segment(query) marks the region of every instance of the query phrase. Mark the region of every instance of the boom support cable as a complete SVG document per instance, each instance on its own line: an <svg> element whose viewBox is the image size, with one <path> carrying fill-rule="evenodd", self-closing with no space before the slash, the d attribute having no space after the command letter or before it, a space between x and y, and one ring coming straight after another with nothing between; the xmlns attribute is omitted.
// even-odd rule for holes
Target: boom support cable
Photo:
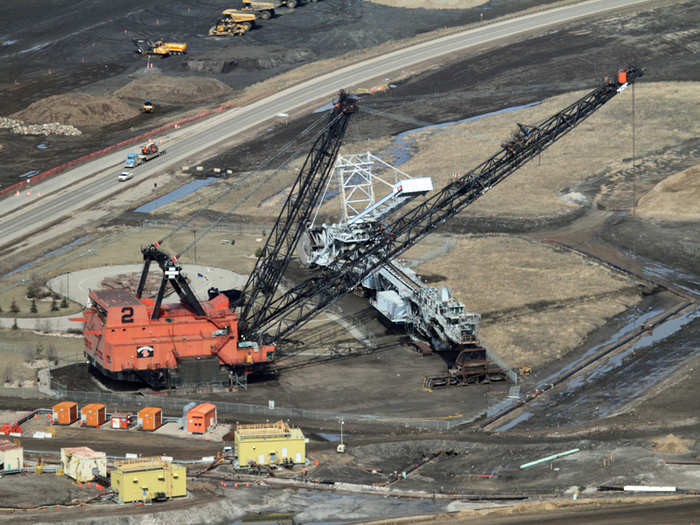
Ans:
<svg viewBox="0 0 700 525"><path fill-rule="evenodd" d="M390 226L378 228L373 239L346 252L333 268L324 269L321 276L310 278L289 290L268 304L264 312L248 330L249 337L261 337L264 333L270 340L278 340L304 324L321 310L329 306L358 285L378 268L397 256L465 208L573 129L643 74L642 70L629 65L613 79L606 79L601 86L593 90L569 106L535 126L518 125L519 131L512 139L501 145L500 151L478 166L446 186L439 192L401 215Z"/></svg>
<svg viewBox="0 0 700 525"><path fill-rule="evenodd" d="M160 245L180 231L188 227L197 217L217 203L230 195L235 190L247 183L252 176L257 172L263 169L283 154L288 151L301 139L313 131L320 124L326 120L325 115L314 121L296 136L281 147L271 156L267 157L259 162L257 166L252 169L249 174L234 182L229 185L228 189L224 190L206 205L200 208L193 214L178 225L164 237L159 241ZM190 249L200 240L205 236L217 225L223 220L223 213L218 220L206 229L181 251L177 257L179 257ZM273 177L296 155L296 149L292 151L269 176L263 180L267 182ZM233 204L225 213L230 213L246 201L253 195L255 191L251 191L238 201ZM314 135L314 138L325 131L328 125L327 123L323 128ZM256 186L256 191L263 184Z"/></svg>

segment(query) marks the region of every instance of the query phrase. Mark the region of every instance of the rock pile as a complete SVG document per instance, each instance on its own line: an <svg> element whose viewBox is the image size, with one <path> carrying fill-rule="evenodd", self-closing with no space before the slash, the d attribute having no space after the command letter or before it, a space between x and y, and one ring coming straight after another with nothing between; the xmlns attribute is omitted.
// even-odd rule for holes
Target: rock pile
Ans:
<svg viewBox="0 0 700 525"><path fill-rule="evenodd" d="M24 121L7 117L0 117L0 129L9 129L12 134L19 135L41 135L45 136L52 135L76 136L83 135L80 130L71 125L61 124L57 122L38 124L25 124Z"/></svg>

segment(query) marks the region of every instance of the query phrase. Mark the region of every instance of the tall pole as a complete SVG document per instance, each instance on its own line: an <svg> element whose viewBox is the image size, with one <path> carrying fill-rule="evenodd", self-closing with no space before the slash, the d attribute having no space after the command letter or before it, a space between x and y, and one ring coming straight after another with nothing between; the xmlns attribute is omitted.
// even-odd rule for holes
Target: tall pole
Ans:
<svg viewBox="0 0 700 525"><path fill-rule="evenodd" d="M636 195L637 192L636 187L636 179L637 175L636 170L636 119L635 96L635 84L632 84L632 211L631 215L636 216L636 204L637 200Z"/></svg>
<svg viewBox="0 0 700 525"><path fill-rule="evenodd" d="M196 229L195 229L191 231L193 231L194 250L194 263L195 265L197 260L196 241Z"/></svg>

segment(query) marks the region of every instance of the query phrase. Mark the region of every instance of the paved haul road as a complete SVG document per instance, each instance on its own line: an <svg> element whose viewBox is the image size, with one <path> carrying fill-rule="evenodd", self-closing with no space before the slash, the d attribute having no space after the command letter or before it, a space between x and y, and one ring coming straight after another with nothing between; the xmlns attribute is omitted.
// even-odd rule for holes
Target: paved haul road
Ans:
<svg viewBox="0 0 700 525"><path fill-rule="evenodd" d="M361 83L379 76L473 46L614 9L644 3L651 0L592 0L582 3L528 15L470 30L406 48L329 73L287 89L247 106L230 110L183 129L176 130L164 137L167 153L134 170L135 177L131 183L117 183L118 167L132 148L107 155L32 187L32 197L11 196L2 201L0 229L0 246L10 245L34 232L43 230L44 234L52 223L111 195L158 172L177 164L187 158L269 119L282 112L288 112L318 99L331 96L343 88ZM42 197L32 202L40 192Z"/></svg>

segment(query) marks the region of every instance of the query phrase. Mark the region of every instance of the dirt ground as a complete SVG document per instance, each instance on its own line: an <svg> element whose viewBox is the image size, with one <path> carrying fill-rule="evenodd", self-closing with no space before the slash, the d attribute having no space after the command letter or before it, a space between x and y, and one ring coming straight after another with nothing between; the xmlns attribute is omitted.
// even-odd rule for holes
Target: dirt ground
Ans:
<svg viewBox="0 0 700 525"><path fill-rule="evenodd" d="M110 97L102 97L81 93L71 93L67 94L51 96L33 103L23 110L13 114L12 117L28 123L37 123L58 122L62 124L70 124L80 128L87 126L102 126L129 119L137 116L139 112L136 108L121 101Z"/></svg>
<svg viewBox="0 0 700 525"><path fill-rule="evenodd" d="M42 335L20 330L0 330L0 384L6 387L17 386L26 386L33 387L36 383L36 373L39 368L44 368L50 364L62 364L76 361L82 357L82 336L75 334L63 334L59 336Z"/></svg>
<svg viewBox="0 0 700 525"><path fill-rule="evenodd" d="M211 394L206 398L265 405L273 398L278 406L350 411L396 418L459 418L494 407L507 395L520 396L589 351L687 299L648 288L584 258L541 241L553 237L691 294L698 294L697 222L688 215L694 196L675 190L697 163L696 109L685 102L697 98L697 4L692 2L669 2L640 9L635 16L613 16L571 25L493 51L471 55L405 79L385 95L363 100L369 111L359 113L350 134L354 152L368 141L389 148L392 133L537 101L546 102L519 112L488 117L504 121L492 135L486 119L423 134L424 143L460 128L459 141L464 142L466 129L490 139L466 135L474 145L461 162L439 159L442 173L470 167L471 157L486 158L525 111L541 111L549 97L559 97L559 105L627 61L647 67L647 76L636 88L636 159L623 147L631 138L629 90L603 110L597 125L589 121L542 156L542 167L558 162L548 183L555 190L538 191L536 165L529 167L534 189L522 186L507 206L489 208L457 224L448 234L485 231L499 234L460 236L448 256L424 262L419 270L434 287L447 282L470 309L484 313L482 336L494 350L510 348L536 367L534 377L522 382L520 393L504 384L423 392L422 376L444 370L445 362L437 355L421 357L381 323L362 298L349 296L301 333L308 347L286 342L278 379L251 384L247 392ZM682 317L636 339L628 354L614 356L593 370L579 374L530 405L520 422L498 432L479 432L478 422L440 434L398 426L345 424L346 455L336 453L334 436L339 430L337 421L296 420L309 438L309 456L320 463L310 474L318 480L366 483L387 482L392 471L402 472L440 449L441 455L391 484L391 488L493 495L515 492L535 498L595 494L597 485L670 485L697 490L697 466L663 463L669 460L698 461L700 421L697 415L700 321L691 309ZM138 248L179 224L178 205L149 215L162 226L140 228L141 215L129 211L95 234L95 241L37 263L32 269L41 276L105 262L138 262ZM226 489L227 502L241 503L252 512L286 511L310 517L306 521L330 521L351 515L357 521L400 514L401 500L355 496L305 491L273 492L256 486L249 491ZM216 231L198 245L197 260L242 272L251 268L270 210L257 208L248 214L233 209L225 218L230 229ZM63 429L55 441L23 439L26 448L55 447L84 440L115 454L139 451L185 457L212 455L216 443L161 437L151 440L101 430ZM261 138L209 161L206 166L240 166L236 177L260 163L267 155L318 118L318 114L270 130ZM322 354L329 341L359 349L374 338L375 350L314 365L303 361ZM444 237L432 236L405 256L416 261L444 245ZM410 508L412 514L457 511L464 502L438 506L426 500ZM581 452L531 468L519 469L521 464L576 447ZM47 405L47 399L0 399L1 406L27 408ZM681 211L683 223L646 215L650 207ZM165 242L170 252L186 247L194 232L185 230ZM300 23L302 13L334 2L325 0L273 20ZM571 205L560 199L562 193L580 193L590 206ZM2 348L16 357L25 344L22 334ZM346 328L339 329L332 315L339 315L361 331L360 338ZM640 216L626 215L634 190L638 197ZM426 166L431 160L419 144L404 169L424 155ZM682 112L675 121L666 119L662 112L670 107ZM170 76L181 62L167 60L161 65ZM82 373L82 390L101 388ZM154 14L147 9L130 16L146 20ZM14 274L13 287L31 272ZM527 230L527 238L501 233ZM201 215L198 227L218 213ZM184 255L185 264L195 257L192 250ZM602 148L615 142L620 152ZM556 512L547 501L541 511ZM576 170L562 170L567 159ZM280 193L270 187L265 199ZM264 28L250 34L262 38ZM184 214L195 208L192 198ZM199 204L209 202L202 191Z"/></svg>
<svg viewBox="0 0 700 525"><path fill-rule="evenodd" d="M663 219L673 221L690 221L700 219L700 164L671 176L656 185L639 200L636 211L638 216L648 219Z"/></svg>
<svg viewBox="0 0 700 525"><path fill-rule="evenodd" d="M459 239L455 248L445 255L421 265L418 270L421 275L430 276L431 286L447 285L452 291L454 296L467 305L467 309L482 313L481 338L484 343L513 367L527 366L538 367L560 358L581 345L588 334L601 327L607 319L633 306L639 301L642 289L638 283L581 257L546 244L518 237L498 235L487 237L473 236Z"/></svg>
<svg viewBox="0 0 700 525"><path fill-rule="evenodd" d="M456 27L480 21L481 8L424 10L417 20L409 10L355 0L330 0L301 6L296 10L279 9L278 15L241 38L219 38L206 36L209 27L230 3L222 0L195 5L181 0L167 4L129 0L117 6L103 0L75 3L63 0L42 7L42 20L36 20L33 3L13 0L0 23L2 46L0 53L0 71L5 81L0 87L3 95L0 114L14 113L43 98L75 91L106 97L136 80L127 91L132 109L140 109L143 99L151 97L169 101L159 105L154 115L139 115L83 136L78 140L53 138L46 149L36 150L37 139L13 136L0 131L0 159L6 167L0 179L2 186L15 182L18 176L31 169L43 170L117 142L139 130L154 127L178 114L220 101L226 89L209 90L205 96L187 97L179 84L192 84L191 78L204 77L194 82L209 83L219 81L237 91L306 64L364 50L373 46L412 37L440 28ZM135 53L131 38L149 38L188 42L187 56L153 60L147 73L147 60ZM494 19L510 13L549 4L557 0L519 0L515 2L492 2L486 18ZM144 75L152 73L176 77L172 83L165 85L143 81Z"/></svg>

